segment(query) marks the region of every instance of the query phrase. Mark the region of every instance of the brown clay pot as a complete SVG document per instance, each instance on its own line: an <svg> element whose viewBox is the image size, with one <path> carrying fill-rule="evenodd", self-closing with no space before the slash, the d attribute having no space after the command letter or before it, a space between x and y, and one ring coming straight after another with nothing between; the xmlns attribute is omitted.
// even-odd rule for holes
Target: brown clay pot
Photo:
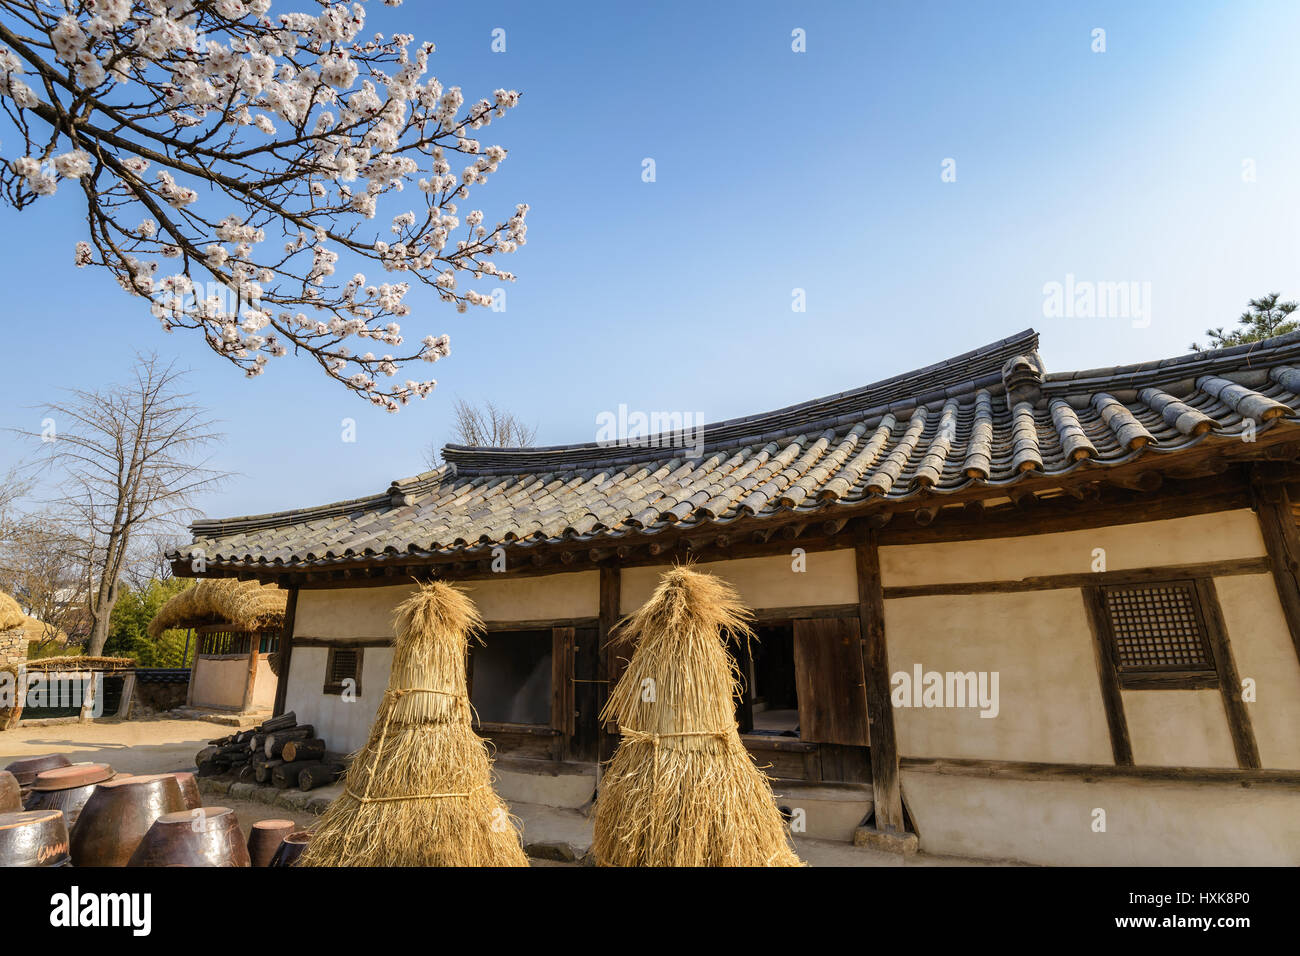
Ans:
<svg viewBox="0 0 1300 956"><path fill-rule="evenodd" d="M0 771L0 813L9 813L18 812L23 809L23 797L21 787L14 775L7 771Z"/></svg>
<svg viewBox="0 0 1300 956"><path fill-rule="evenodd" d="M290 833L286 836L268 865L274 867L291 867L296 865L298 859L306 848L312 836L311 830L303 830Z"/></svg>
<svg viewBox="0 0 1300 956"><path fill-rule="evenodd" d="M50 754L19 759L8 764L4 769L14 775L21 787L30 788L34 783L38 774L43 771L71 765L71 761L65 756L61 754Z"/></svg>
<svg viewBox="0 0 1300 956"><path fill-rule="evenodd" d="M37 775L27 806L29 810L55 809L63 811L69 829L74 828L81 811L99 784L113 778L113 770L108 764L88 763L67 766L44 771Z"/></svg>
<svg viewBox="0 0 1300 956"><path fill-rule="evenodd" d="M250 831L248 845L250 859L252 867L267 867L278 850L285 837L294 831L297 825L291 820L281 819L269 819L255 822Z"/></svg>
<svg viewBox="0 0 1300 956"><path fill-rule="evenodd" d="M165 814L157 819L131 857L128 865L134 867L157 867L173 865L231 867L250 867L250 860L244 837L239 827L234 810L222 807L204 807Z"/></svg>
<svg viewBox="0 0 1300 956"><path fill-rule="evenodd" d="M0 867L49 867L69 865L68 834L63 813L58 810L39 810L0 814Z"/></svg>
<svg viewBox="0 0 1300 956"><path fill-rule="evenodd" d="M194 773L188 772L175 772L171 774L177 779L185 804L185 809L196 809L202 806L202 800Z"/></svg>
<svg viewBox="0 0 1300 956"><path fill-rule="evenodd" d="M189 810L180 783L172 773L120 777L99 784L86 802L72 831L70 850L74 865L80 867L99 866L124 867L154 822L166 813Z"/></svg>

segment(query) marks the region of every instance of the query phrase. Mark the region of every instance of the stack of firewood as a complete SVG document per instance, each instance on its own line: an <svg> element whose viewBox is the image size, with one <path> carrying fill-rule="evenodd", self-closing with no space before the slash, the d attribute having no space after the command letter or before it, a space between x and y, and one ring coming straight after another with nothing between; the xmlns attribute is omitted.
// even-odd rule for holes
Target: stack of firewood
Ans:
<svg viewBox="0 0 1300 956"><path fill-rule="evenodd" d="M257 727L211 741L196 757L199 776L208 776L231 773L240 781L268 783L280 789L295 787L308 791L337 780L344 771L343 765L328 757L325 741L317 736L312 725L298 725L294 711L269 719Z"/></svg>

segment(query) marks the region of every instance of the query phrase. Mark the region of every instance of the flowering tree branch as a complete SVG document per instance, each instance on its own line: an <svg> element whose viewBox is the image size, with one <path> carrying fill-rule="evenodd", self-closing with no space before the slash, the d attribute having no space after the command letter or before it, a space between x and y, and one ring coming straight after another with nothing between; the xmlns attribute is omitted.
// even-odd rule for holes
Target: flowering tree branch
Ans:
<svg viewBox="0 0 1300 956"><path fill-rule="evenodd" d="M426 335L417 346L405 346L401 328L412 279L427 285L459 311L492 304L493 297L461 283L514 281L491 257L515 251L526 240L526 204L493 225L478 208L461 214L457 205L499 168L507 150L478 142L476 133L518 103L519 93L502 89L468 107L460 90L426 74L433 46L403 34L361 40L365 7L319 2L320 12L270 16L268 0L0 0L0 105L22 144L19 156L7 136L0 168L0 197L20 210L64 186L80 189L86 200L88 238L76 243L75 265L106 267L128 293L150 299L152 312L165 329L199 329L212 349L253 377L289 350L310 355L330 377L391 412L432 390L434 380L392 381L407 362L437 360L450 352L447 335ZM392 281L371 284L360 271L345 282L334 277L342 254L395 274ZM380 233L371 222L410 184L420 196L391 219L391 233Z"/></svg>

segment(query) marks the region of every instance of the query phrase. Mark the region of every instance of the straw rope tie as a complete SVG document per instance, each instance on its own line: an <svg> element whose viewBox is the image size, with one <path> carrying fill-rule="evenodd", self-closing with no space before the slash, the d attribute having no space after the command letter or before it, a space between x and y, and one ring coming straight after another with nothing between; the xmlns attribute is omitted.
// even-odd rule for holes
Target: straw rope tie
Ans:
<svg viewBox="0 0 1300 956"><path fill-rule="evenodd" d="M659 773L659 766L660 744L665 739L673 738L714 737L728 743L734 728L723 730L662 733L630 729L620 726L619 731L628 742L649 742L652 746L652 787L657 788Z"/></svg>

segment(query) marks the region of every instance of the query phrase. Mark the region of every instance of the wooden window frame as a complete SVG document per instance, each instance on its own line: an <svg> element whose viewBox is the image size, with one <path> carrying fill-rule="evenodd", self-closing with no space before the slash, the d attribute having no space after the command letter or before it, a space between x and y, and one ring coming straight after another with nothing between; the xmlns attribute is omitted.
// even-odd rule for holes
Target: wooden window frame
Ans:
<svg viewBox="0 0 1300 956"><path fill-rule="evenodd" d="M1217 656L1214 649L1215 641L1204 605L1204 599L1196 579L1186 578L1171 578L1137 584L1103 584L1098 587L1101 636L1119 687L1124 690L1218 689L1222 685ZM1127 668L1120 664L1119 644L1108 598L1112 592L1143 590L1179 587L1190 595L1197 631L1207 663L1203 665L1172 665L1156 667Z"/></svg>
<svg viewBox="0 0 1300 956"><path fill-rule="evenodd" d="M364 661L364 648L357 645L341 644L336 647L332 646L328 649L322 693L331 696L341 696L345 689L342 682L331 682L331 676L334 671L334 664L337 652L341 650L355 653L355 669L352 676L355 682L355 692L359 699L362 692L362 676Z"/></svg>

